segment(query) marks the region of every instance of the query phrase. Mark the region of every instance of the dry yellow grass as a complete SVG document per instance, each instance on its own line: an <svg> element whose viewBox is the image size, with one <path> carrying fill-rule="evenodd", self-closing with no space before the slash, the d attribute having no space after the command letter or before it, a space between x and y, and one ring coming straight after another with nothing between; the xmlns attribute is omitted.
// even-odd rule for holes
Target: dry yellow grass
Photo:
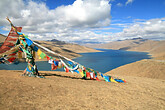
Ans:
<svg viewBox="0 0 165 110"><path fill-rule="evenodd" d="M123 84L113 83L109 83L104 81L86 80L82 80L78 74L74 74L61 72L46 71L40 72L46 75L46 79L38 78L27 77L21 76L22 71L8 71L0 70L0 109L3 110L12 109L21 110L26 109L45 110L68 109L85 109L94 110L92 109L120 110L120 109L124 110L128 109L133 110L137 109L142 110L165 110L165 80L146 78L142 77L142 78L138 77L128 76L117 76L127 79L127 83Z"/></svg>
<svg viewBox="0 0 165 110"><path fill-rule="evenodd" d="M120 75L118 74L123 75L131 76L142 77L146 77L154 79L161 79L165 80L165 60L159 60L152 59L148 60L143 60L128 64L127 65L121 66L106 73L109 74L113 74L113 75L115 74Z"/></svg>

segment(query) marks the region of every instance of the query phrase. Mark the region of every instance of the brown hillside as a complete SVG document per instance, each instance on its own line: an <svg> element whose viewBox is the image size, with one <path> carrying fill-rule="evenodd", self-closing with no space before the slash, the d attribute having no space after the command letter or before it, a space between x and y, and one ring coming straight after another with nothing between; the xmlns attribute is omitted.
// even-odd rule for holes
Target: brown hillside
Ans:
<svg viewBox="0 0 165 110"><path fill-rule="evenodd" d="M132 40L134 39L131 40L127 40L119 41L110 42L105 44L86 44L87 47L96 48L112 49L118 50L119 49L127 50L128 49L132 47L135 47L141 44L147 40L139 39Z"/></svg>
<svg viewBox="0 0 165 110"><path fill-rule="evenodd" d="M145 43L143 43L136 47L131 47L133 48L128 49L128 51L136 51L149 52L151 54L152 54L153 57L157 59L165 60L165 41L155 41L150 40L146 41Z"/></svg>
<svg viewBox="0 0 165 110"><path fill-rule="evenodd" d="M145 59L147 60L136 61L138 62L128 64L117 68L112 70L106 73L108 74L112 74L115 75L113 74L122 75L132 76L141 77L146 77L156 79L161 79L165 80L165 60L160 60L148 59L150 60Z"/></svg>
<svg viewBox="0 0 165 110"><path fill-rule="evenodd" d="M0 110L22 110L26 109L31 110L63 110L67 109L72 110L103 110L165 110L165 81L163 80L153 79L141 77L141 78L137 77L125 76L118 76L127 80L127 83L123 84L115 83L109 83L104 81L88 80L84 80L80 79L80 75L76 73L70 74L72 73L59 72L51 71L47 71L39 72L45 75L46 79L38 78L27 77L21 76L22 71L8 71L0 70Z"/></svg>

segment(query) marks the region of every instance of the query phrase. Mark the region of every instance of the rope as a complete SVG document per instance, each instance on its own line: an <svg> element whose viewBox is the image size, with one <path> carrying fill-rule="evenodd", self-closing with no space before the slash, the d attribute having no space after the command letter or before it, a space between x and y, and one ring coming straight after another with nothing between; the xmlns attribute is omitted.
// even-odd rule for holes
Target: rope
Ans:
<svg viewBox="0 0 165 110"><path fill-rule="evenodd" d="M70 70L72 71L78 69L79 66L78 65L74 68L73 69L67 66L67 65L60 57L64 58L65 59L74 63L74 64L78 64L78 63L68 58L57 53L52 51L45 47L44 47L37 43L33 41L33 45L34 44L39 47L45 50L46 51L58 56L59 56L60 60L61 60L62 64Z"/></svg>
<svg viewBox="0 0 165 110"><path fill-rule="evenodd" d="M74 68L72 69L69 67L67 65L62 59L60 59L62 64L66 67L71 71L73 71L77 69L78 69L79 65L78 65Z"/></svg>

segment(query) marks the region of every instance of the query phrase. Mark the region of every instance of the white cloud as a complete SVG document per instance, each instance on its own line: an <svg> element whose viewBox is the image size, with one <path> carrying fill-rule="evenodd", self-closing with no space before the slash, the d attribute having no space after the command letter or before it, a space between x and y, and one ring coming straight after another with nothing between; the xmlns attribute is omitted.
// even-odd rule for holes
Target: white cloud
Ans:
<svg viewBox="0 0 165 110"><path fill-rule="evenodd" d="M72 39L74 40L78 38L80 39L84 38L77 35L79 34L84 35L73 30L84 30L81 32L86 33L86 39L91 39L91 37L85 31L93 28L97 28L106 26L110 25L110 23L111 15L110 17L111 5L109 4L109 0L76 0L73 4L65 6L60 6L56 8L51 10L47 7L45 3L41 2L37 3L31 0L26 2L22 0L3 0L1 1L0 2L0 11L1 15L0 26L7 26L2 29L6 29L9 30L9 24L5 18L8 16L16 26L21 26L23 27L23 31L27 33L31 33L32 34L28 34L33 38L41 38L41 36L44 36L43 39L50 39L49 35L51 35L53 40L53 37L58 36L63 40L64 37L61 35L69 36L70 40ZM54 35L55 31L56 35ZM52 32L53 34L52 36L51 34ZM72 37L72 33L74 34Z"/></svg>
<svg viewBox="0 0 165 110"><path fill-rule="evenodd" d="M4 7L0 7L2 18L4 18L8 15L16 25L25 26L27 26L26 27L25 31L34 32L38 33L37 28L45 28L41 31L38 32L48 32L57 31L61 29L68 28L76 27L80 28L85 27L95 27L106 26L110 24L110 13L111 5L110 5L108 0L76 0L72 5L64 6L57 7L57 8L53 10L49 10L45 3L38 3L31 1L25 4L22 0L15 0L15 2L10 2L10 0L3 0L5 1L1 1ZM8 10L5 4L10 4L13 8L15 7L19 7L13 10L9 8ZM35 26L36 30L31 31L30 27L32 27ZM7 9L7 14L5 10L5 9ZM16 4L18 1L18 5ZM3 25L4 27L4 23L2 23Z"/></svg>
<svg viewBox="0 0 165 110"><path fill-rule="evenodd" d="M122 3L118 3L116 4L118 7L122 7L124 5Z"/></svg>
<svg viewBox="0 0 165 110"><path fill-rule="evenodd" d="M111 21L110 10L111 12L111 5L109 4L109 0L76 0L73 4L66 6L61 6L51 10L46 6L46 4L41 2L37 3L33 1L23 2L23 0L2 0L0 3L0 13L1 17L0 22L0 26L6 26L1 29L9 30L9 24L5 18L7 15L16 26L23 26L23 32L28 35L33 39L38 40L50 40L56 38L56 39L71 42L83 41L86 42L107 42L117 40L121 40L131 38L139 37L151 39L157 39L155 40L164 39L165 41L165 18L161 18L148 20L135 19L133 24L120 22L119 20L113 21L112 27L108 27ZM114 30L117 28L121 29L121 27L124 28L122 32L114 33L111 32L112 28ZM127 4L132 2L129 0Z"/></svg>
<svg viewBox="0 0 165 110"><path fill-rule="evenodd" d="M124 4L127 5L133 2L135 0L126 0L128 1Z"/></svg>
<svg viewBox="0 0 165 110"><path fill-rule="evenodd" d="M161 40L165 40L165 18L161 18L157 19L152 19L144 21L143 19L142 21L138 20L139 21L141 22L136 22L128 27L123 29L123 31L118 33L116 33L113 35L112 36L117 38L118 39L122 40L125 39L129 39L139 37L146 39Z"/></svg>

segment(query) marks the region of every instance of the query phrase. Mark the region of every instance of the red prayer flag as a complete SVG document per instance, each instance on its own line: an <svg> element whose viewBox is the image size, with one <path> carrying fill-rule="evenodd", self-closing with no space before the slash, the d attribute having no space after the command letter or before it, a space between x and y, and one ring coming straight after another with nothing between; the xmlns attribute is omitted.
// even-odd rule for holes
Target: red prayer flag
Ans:
<svg viewBox="0 0 165 110"><path fill-rule="evenodd" d="M46 55L47 60L50 60L50 57Z"/></svg>
<svg viewBox="0 0 165 110"><path fill-rule="evenodd" d="M5 42L4 45L7 46L14 46L14 44L10 42Z"/></svg>
<svg viewBox="0 0 165 110"><path fill-rule="evenodd" d="M9 48L11 48L15 45L12 45L15 44L19 36L15 31L13 28L14 27L12 27L9 33L7 38L6 38L4 42L0 48L0 53L6 52L6 51L11 49ZM21 32L22 28L23 27L15 27L16 30L20 32ZM11 41L15 41L13 43L13 44L9 42ZM7 43L7 47L6 45ZM8 47L9 45L10 47Z"/></svg>
<svg viewBox="0 0 165 110"><path fill-rule="evenodd" d="M98 81L100 81L97 76L96 79Z"/></svg>
<svg viewBox="0 0 165 110"><path fill-rule="evenodd" d="M11 57L13 58L10 58L7 60L11 63L17 58Z"/></svg>
<svg viewBox="0 0 165 110"><path fill-rule="evenodd" d="M51 70L56 70L57 69L57 65L56 67L54 63L52 64L51 65Z"/></svg>
<svg viewBox="0 0 165 110"><path fill-rule="evenodd" d="M13 53L8 56L13 56L17 54L15 53Z"/></svg>
<svg viewBox="0 0 165 110"><path fill-rule="evenodd" d="M65 67L66 72L69 72L69 69Z"/></svg>
<svg viewBox="0 0 165 110"><path fill-rule="evenodd" d="M86 72L86 77L90 77L90 73L88 72Z"/></svg>

